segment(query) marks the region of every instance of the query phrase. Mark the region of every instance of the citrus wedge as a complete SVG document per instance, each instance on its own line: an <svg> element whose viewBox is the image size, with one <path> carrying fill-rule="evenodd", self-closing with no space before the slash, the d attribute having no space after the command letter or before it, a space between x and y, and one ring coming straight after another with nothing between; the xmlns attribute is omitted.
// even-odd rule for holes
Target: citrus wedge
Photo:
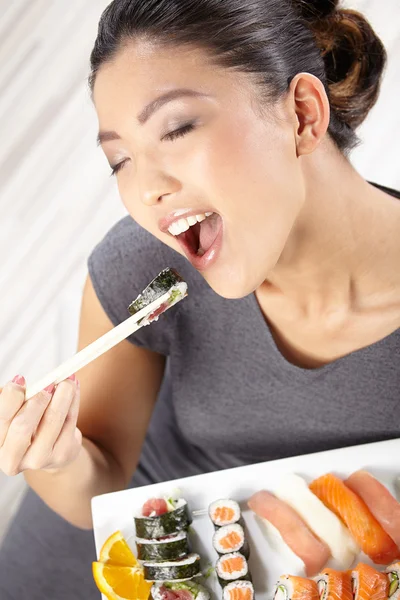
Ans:
<svg viewBox="0 0 400 600"><path fill-rule="evenodd" d="M103 563L123 566L140 567L137 560L122 534L121 531L117 531L110 536L104 544L100 552L99 561Z"/></svg>
<svg viewBox="0 0 400 600"><path fill-rule="evenodd" d="M98 588L110 600L148 600L152 584L144 580L144 576L142 570L136 567L107 564L100 562L93 562L93 575Z"/></svg>

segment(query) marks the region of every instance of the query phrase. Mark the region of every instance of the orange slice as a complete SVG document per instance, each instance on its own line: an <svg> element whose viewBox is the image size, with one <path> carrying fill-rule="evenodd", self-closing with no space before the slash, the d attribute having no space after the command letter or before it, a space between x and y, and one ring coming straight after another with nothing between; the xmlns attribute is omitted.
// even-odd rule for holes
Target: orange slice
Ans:
<svg viewBox="0 0 400 600"><path fill-rule="evenodd" d="M106 596L108 600L148 600L152 584L144 580L143 571L136 567L112 565L99 562L93 562L93 575L98 588Z"/></svg>
<svg viewBox="0 0 400 600"><path fill-rule="evenodd" d="M138 561L120 531L117 531L110 536L104 544L100 552L99 561L103 563L124 566L139 567Z"/></svg>

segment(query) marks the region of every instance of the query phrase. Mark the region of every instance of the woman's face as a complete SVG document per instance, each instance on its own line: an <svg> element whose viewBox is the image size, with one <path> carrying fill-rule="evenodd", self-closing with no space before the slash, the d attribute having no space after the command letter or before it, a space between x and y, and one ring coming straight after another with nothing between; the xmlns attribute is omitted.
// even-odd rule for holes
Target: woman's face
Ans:
<svg viewBox="0 0 400 600"><path fill-rule="evenodd" d="M202 51L194 49L168 49L143 41L128 44L113 61L102 66L97 75L94 90L94 101L98 115L103 149L116 176L121 197L131 216L154 236L188 258L217 293L228 298L243 297L258 289L279 260L304 200L304 187L296 151L294 123L286 101L280 102L262 116L256 100L259 90L247 75L215 67ZM162 102L151 106L154 100L165 94L171 94Z"/></svg>

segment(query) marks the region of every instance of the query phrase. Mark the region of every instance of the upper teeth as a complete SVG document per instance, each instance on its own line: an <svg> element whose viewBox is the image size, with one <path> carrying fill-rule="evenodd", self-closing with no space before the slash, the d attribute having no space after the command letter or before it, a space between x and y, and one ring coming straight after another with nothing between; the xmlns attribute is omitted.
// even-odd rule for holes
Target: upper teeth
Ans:
<svg viewBox="0 0 400 600"><path fill-rule="evenodd" d="M174 237L186 231L193 225L204 220L213 214L212 212L203 213L185 218L182 218L172 223L168 230Z"/></svg>

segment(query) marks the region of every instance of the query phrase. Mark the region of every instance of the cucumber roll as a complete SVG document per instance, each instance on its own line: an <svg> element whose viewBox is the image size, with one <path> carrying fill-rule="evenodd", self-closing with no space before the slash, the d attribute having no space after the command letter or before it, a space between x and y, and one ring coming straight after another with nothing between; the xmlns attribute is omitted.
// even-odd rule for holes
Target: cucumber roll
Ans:
<svg viewBox="0 0 400 600"><path fill-rule="evenodd" d="M249 557L249 546L245 538L244 528L240 524L236 523L235 524L222 526L215 531L213 538L213 548L221 555L235 552L239 552L244 555L247 560Z"/></svg>
<svg viewBox="0 0 400 600"><path fill-rule="evenodd" d="M186 556L190 553L189 540L186 532L182 532L178 534L160 539L156 539L150 540L146 539L136 538L136 543L138 555L138 559L142 561L151 561L153 562L177 560Z"/></svg>
<svg viewBox="0 0 400 600"><path fill-rule="evenodd" d="M144 576L147 581L159 581L163 582L168 581L184 581L192 578L200 574L200 556L197 554L192 554L180 560L160 563L158 562L143 562Z"/></svg>
<svg viewBox="0 0 400 600"><path fill-rule="evenodd" d="M218 527L234 524L240 522L241 518L241 513L239 505L236 501L229 499L220 499L212 503L209 508L209 515L214 525Z"/></svg>
<svg viewBox="0 0 400 600"><path fill-rule="evenodd" d="M210 593L205 587L192 581L188 581L184 582L171 582L155 583L151 590L151 595L153 600L210 600Z"/></svg>
<svg viewBox="0 0 400 600"><path fill-rule="evenodd" d="M137 538L152 540L162 538L187 530L192 520L189 512L187 503L184 499L172 500L166 500L162 499L152 499L146 502L140 514L135 517L136 534Z"/></svg>
<svg viewBox="0 0 400 600"><path fill-rule="evenodd" d="M250 580L250 576L247 562L245 557L238 552L224 555L219 558L216 564L216 570L218 579L221 586L224 587L229 583L236 580Z"/></svg>
<svg viewBox="0 0 400 600"><path fill-rule="evenodd" d="M389 566L386 570L389 580L389 596L390 600L400 600L400 561Z"/></svg>
<svg viewBox="0 0 400 600"><path fill-rule="evenodd" d="M240 580L229 583L224 587L223 594L223 600L254 600L254 589L253 584L249 581Z"/></svg>

